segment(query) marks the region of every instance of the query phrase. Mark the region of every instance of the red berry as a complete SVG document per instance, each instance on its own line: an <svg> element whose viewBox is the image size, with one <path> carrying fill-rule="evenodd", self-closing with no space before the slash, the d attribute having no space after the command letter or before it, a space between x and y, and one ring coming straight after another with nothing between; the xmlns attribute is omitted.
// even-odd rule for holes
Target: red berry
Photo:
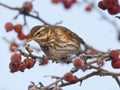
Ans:
<svg viewBox="0 0 120 90"><path fill-rule="evenodd" d="M12 55L10 59L11 59L11 62L20 62L22 58L21 59L21 54L17 53L16 53L12 54Z"/></svg>
<svg viewBox="0 0 120 90"><path fill-rule="evenodd" d="M78 1L76 0L71 0L72 3L76 3Z"/></svg>
<svg viewBox="0 0 120 90"><path fill-rule="evenodd" d="M19 24L18 24L14 26L14 30L18 33L21 33L22 31L23 25Z"/></svg>
<svg viewBox="0 0 120 90"><path fill-rule="evenodd" d="M9 67L10 71L13 72L17 72L19 69L19 62L10 62Z"/></svg>
<svg viewBox="0 0 120 90"><path fill-rule="evenodd" d="M27 34L25 38L28 39L30 36L30 34Z"/></svg>
<svg viewBox="0 0 120 90"><path fill-rule="evenodd" d="M19 35L18 36L19 40L23 40L27 38L26 37L22 32L17 34Z"/></svg>
<svg viewBox="0 0 120 90"><path fill-rule="evenodd" d="M66 1L63 3L65 8L68 9L72 6L72 2L68 1Z"/></svg>
<svg viewBox="0 0 120 90"><path fill-rule="evenodd" d="M101 1L98 3L98 7L102 9L102 10L106 10L106 8L103 4L103 1Z"/></svg>
<svg viewBox="0 0 120 90"><path fill-rule="evenodd" d="M59 87L56 87L52 90L63 90Z"/></svg>
<svg viewBox="0 0 120 90"><path fill-rule="evenodd" d="M120 6L116 5L118 6L113 6L113 7L108 9L109 14L114 15L120 13Z"/></svg>
<svg viewBox="0 0 120 90"><path fill-rule="evenodd" d="M13 52L17 49L15 48L18 48L18 45L14 42L13 41L10 45L10 51Z"/></svg>
<svg viewBox="0 0 120 90"><path fill-rule="evenodd" d="M41 61L40 65L44 65L48 64L48 60L42 60L42 63Z"/></svg>
<svg viewBox="0 0 120 90"><path fill-rule="evenodd" d="M25 62L20 62L19 69L21 72L24 72L25 68L26 70L26 66Z"/></svg>
<svg viewBox="0 0 120 90"><path fill-rule="evenodd" d="M27 1L23 3L23 7L24 7L26 13L29 13L32 9L33 7L32 2L28 1Z"/></svg>
<svg viewBox="0 0 120 90"><path fill-rule="evenodd" d="M109 54L110 58L113 60L117 60L119 57L119 52L116 50L112 50Z"/></svg>
<svg viewBox="0 0 120 90"><path fill-rule="evenodd" d="M35 61L31 58L28 58L24 60L25 64L26 64L26 68L30 69L31 68L35 65Z"/></svg>
<svg viewBox="0 0 120 90"><path fill-rule="evenodd" d="M80 58L76 58L73 62L73 65L77 68L81 68L83 66L83 62Z"/></svg>
<svg viewBox="0 0 120 90"><path fill-rule="evenodd" d="M116 3L115 0L103 0L103 5L107 8L112 8L115 4Z"/></svg>
<svg viewBox="0 0 120 90"><path fill-rule="evenodd" d="M7 32L12 30L14 27L12 23L11 22L7 22L5 25L5 28Z"/></svg>
<svg viewBox="0 0 120 90"><path fill-rule="evenodd" d="M113 68L120 68L120 59L116 59L118 60L113 60L112 63L111 63Z"/></svg>
<svg viewBox="0 0 120 90"><path fill-rule="evenodd" d="M92 9L92 5L88 5L85 9L86 11L90 12Z"/></svg>
<svg viewBox="0 0 120 90"><path fill-rule="evenodd" d="M70 72L66 73L64 76L64 80L69 81L70 81L73 76L74 75Z"/></svg>
<svg viewBox="0 0 120 90"><path fill-rule="evenodd" d="M61 1L59 0L52 0L52 3L59 3Z"/></svg>
<svg viewBox="0 0 120 90"><path fill-rule="evenodd" d="M69 82L73 84L78 82L78 78L75 76L73 76L70 80Z"/></svg>

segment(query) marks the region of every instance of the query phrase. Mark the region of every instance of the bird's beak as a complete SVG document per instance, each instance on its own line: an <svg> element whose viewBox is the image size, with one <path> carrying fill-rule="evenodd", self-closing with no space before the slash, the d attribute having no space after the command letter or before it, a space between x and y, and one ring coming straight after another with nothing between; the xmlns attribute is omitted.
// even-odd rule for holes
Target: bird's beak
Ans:
<svg viewBox="0 0 120 90"><path fill-rule="evenodd" d="M29 42L35 39L35 37L30 37L26 39L26 42Z"/></svg>

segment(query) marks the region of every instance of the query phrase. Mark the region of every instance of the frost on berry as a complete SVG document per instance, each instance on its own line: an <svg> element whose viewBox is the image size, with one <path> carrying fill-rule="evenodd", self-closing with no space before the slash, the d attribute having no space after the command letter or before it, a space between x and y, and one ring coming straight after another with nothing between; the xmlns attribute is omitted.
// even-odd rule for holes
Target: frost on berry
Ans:
<svg viewBox="0 0 120 90"><path fill-rule="evenodd" d="M115 69L120 68L120 59L116 59L118 60L113 60L111 63L113 68L117 68Z"/></svg>
<svg viewBox="0 0 120 90"><path fill-rule="evenodd" d="M73 65L77 68L82 68L83 64L84 65L83 61L79 58L75 58L73 61Z"/></svg>
<svg viewBox="0 0 120 90"><path fill-rule="evenodd" d="M17 53L16 53L12 54L12 55L10 59L11 59L11 62L20 62L22 58L21 59L21 54Z"/></svg>
<svg viewBox="0 0 120 90"><path fill-rule="evenodd" d="M73 76L74 75L70 72L66 73L64 76L64 80L69 81L70 81Z"/></svg>
<svg viewBox="0 0 120 90"><path fill-rule="evenodd" d="M115 60L119 58L119 52L116 50L112 50L109 54L110 58L113 60Z"/></svg>

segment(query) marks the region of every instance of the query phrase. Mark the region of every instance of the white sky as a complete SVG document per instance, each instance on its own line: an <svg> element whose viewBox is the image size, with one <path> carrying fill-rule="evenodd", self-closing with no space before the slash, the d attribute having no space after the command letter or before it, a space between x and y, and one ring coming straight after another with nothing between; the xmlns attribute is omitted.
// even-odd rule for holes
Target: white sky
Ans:
<svg viewBox="0 0 120 90"><path fill-rule="evenodd" d="M65 26L69 28L76 33L85 40L85 42L94 47L100 50L102 50L106 51L110 49L118 49L120 48L120 44L117 40L117 34L114 27L110 24L104 20L102 20L100 15L95 11L93 9L93 11L89 13L85 12L85 8L86 4L83 4L75 5L69 10L65 10L61 4L57 5L55 5L50 2L52 0L35 0L33 4L35 4L34 9L40 12L40 17L48 22L52 24L55 24L56 22L63 21L61 25ZM2 37L6 37L11 40L14 38L16 38L16 34L14 32L6 33L5 29L4 28L5 23L9 21L12 21L13 18L18 12L7 9L0 6L0 12L1 10L0 17L0 31L1 29L0 38L1 43L0 46L0 57L1 61L0 66L0 73L1 71L0 77L1 75L0 82L0 90L27 90L27 86L29 85L31 80L32 81L36 83L36 84L41 81L46 85L54 81L50 78L43 78L43 76L48 75L56 75L60 76L69 71L72 67L72 65L51 64L47 66L38 66L36 63L35 67L30 70L25 70L25 73L19 72L13 74L9 72L9 66L10 58L11 54L8 49L9 49L8 44L2 40ZM65 90L115 90L119 90L119 88L117 84L113 78L109 77L102 77L96 76L98 77L92 77L84 81L83 82L82 86L79 86L79 83L74 85L63 88ZM3 3L12 6L21 6L24 1L27 1L25 0L0 0ZM42 23L34 19L28 18L27 17L29 27L31 28L35 25L43 24ZM106 10L104 12L111 20L115 20L118 24L120 27L120 20L116 19L115 17L108 14ZM108 63L105 68L112 71L116 72L120 72L120 70L112 69L109 63ZM15 22L20 23L24 21L22 20L24 19L20 18ZM77 73L78 76L86 74L81 71ZM32 42L30 43L32 44L36 44L38 43ZM96 1L96 5L99 0L93 0Z"/></svg>

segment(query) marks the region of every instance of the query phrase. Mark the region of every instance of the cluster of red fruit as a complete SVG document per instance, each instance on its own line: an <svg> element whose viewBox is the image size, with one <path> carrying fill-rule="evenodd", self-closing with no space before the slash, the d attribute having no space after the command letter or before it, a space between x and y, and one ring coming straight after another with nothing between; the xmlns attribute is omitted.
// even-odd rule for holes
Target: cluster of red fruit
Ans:
<svg viewBox="0 0 120 90"><path fill-rule="evenodd" d="M11 57L11 62L9 64L9 68L11 72L15 72L19 71L24 72L24 71L27 67L28 69L32 68L35 64L35 60L34 60L31 58L27 58L22 61L22 59L21 54L17 53L13 53Z"/></svg>
<svg viewBox="0 0 120 90"><path fill-rule="evenodd" d="M64 80L72 84L74 84L78 82L78 80L77 76L73 75L73 73L71 72L69 72L65 74L63 78L64 78Z"/></svg>
<svg viewBox="0 0 120 90"><path fill-rule="evenodd" d="M7 32L14 30L17 34L17 38L18 36L19 40L23 40L29 37L29 33L28 35L26 35L22 32L23 30L23 25L22 24L18 24L14 25L10 22L8 22L5 24L5 28Z"/></svg>
<svg viewBox="0 0 120 90"><path fill-rule="evenodd" d="M58 4L56 3L62 3L66 9L68 9L74 4L78 1L76 0L52 0L52 3Z"/></svg>
<svg viewBox="0 0 120 90"><path fill-rule="evenodd" d="M120 68L120 63L119 52L116 50L112 50L109 55L111 56L109 57L113 60L112 61L111 63L113 68Z"/></svg>
<svg viewBox="0 0 120 90"><path fill-rule="evenodd" d="M102 10L106 10L107 9L109 13L109 14L114 15L120 13L120 6L118 2L118 0L103 0L98 3L98 7L102 9Z"/></svg>

